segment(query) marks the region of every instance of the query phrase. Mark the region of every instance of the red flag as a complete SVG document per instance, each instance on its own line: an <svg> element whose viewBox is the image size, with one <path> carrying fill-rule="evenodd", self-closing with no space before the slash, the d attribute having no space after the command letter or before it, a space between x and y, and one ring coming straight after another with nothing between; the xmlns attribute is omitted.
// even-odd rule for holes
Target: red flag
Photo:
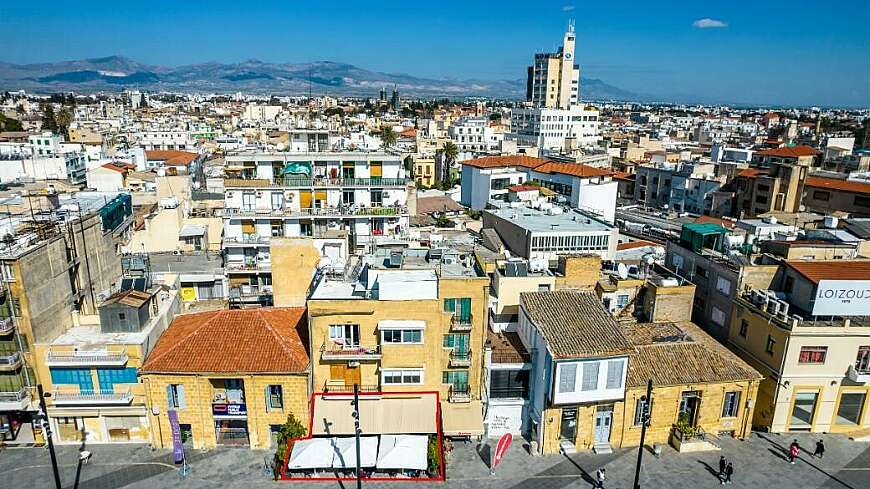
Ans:
<svg viewBox="0 0 870 489"><path fill-rule="evenodd" d="M492 467L493 470L498 466L505 454L510 445L512 440L512 435L509 433L507 433L501 437L496 447L493 460Z"/></svg>

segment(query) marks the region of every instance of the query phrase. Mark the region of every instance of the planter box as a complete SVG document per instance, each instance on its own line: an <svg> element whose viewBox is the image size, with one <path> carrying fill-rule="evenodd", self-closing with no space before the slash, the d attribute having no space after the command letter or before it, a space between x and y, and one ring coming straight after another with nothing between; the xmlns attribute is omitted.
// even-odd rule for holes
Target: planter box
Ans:
<svg viewBox="0 0 870 489"><path fill-rule="evenodd" d="M670 444L680 453L688 453L706 451L714 451L721 450L721 448L711 442L698 438L684 438L680 435L672 431L670 438Z"/></svg>

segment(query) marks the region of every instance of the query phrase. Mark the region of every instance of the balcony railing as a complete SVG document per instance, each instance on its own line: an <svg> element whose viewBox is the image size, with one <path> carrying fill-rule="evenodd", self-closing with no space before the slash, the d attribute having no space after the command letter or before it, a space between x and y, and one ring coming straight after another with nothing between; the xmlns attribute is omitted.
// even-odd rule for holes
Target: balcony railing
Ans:
<svg viewBox="0 0 870 489"><path fill-rule="evenodd" d="M451 367L467 367L471 365L471 351L462 351L454 350L450 352L449 362Z"/></svg>
<svg viewBox="0 0 870 489"><path fill-rule="evenodd" d="M473 318L472 314L464 314L462 315L453 315L451 319L451 328L455 331L470 331L472 328Z"/></svg>
<svg viewBox="0 0 870 489"><path fill-rule="evenodd" d="M5 335L9 334L14 331L15 327L14 321L10 316L5 318L0 318L0 335Z"/></svg>
<svg viewBox="0 0 870 489"><path fill-rule="evenodd" d="M227 263L226 268L229 271L271 271L271 263L263 261L259 261L255 262L231 262Z"/></svg>
<svg viewBox="0 0 870 489"><path fill-rule="evenodd" d="M371 347L359 346L346 347L341 345L335 345L331 347L324 345L321 349L321 357L323 361L337 360L338 361L351 361L380 360L382 356L380 346Z"/></svg>
<svg viewBox="0 0 870 489"><path fill-rule="evenodd" d="M492 351L490 362L493 364L515 364L528 363L532 360L530 354L526 352L512 351L500 351L502 352Z"/></svg>
<svg viewBox="0 0 870 489"><path fill-rule="evenodd" d="M66 366L122 366L126 364L128 360L128 356L126 352L93 351L83 352L50 351L46 354L46 363L50 366L57 366L61 367Z"/></svg>
<svg viewBox="0 0 870 489"><path fill-rule="evenodd" d="M224 237L224 245L269 245L271 240L271 236L248 235L250 236L232 237Z"/></svg>
<svg viewBox="0 0 870 489"><path fill-rule="evenodd" d="M29 388L23 386L20 390L12 392L0 392L0 410L9 411L26 409L30 401L30 397Z"/></svg>
<svg viewBox="0 0 870 489"><path fill-rule="evenodd" d="M111 393L97 392L77 392L59 391L55 390L51 397L52 401L55 406L88 404L89 405L123 405L130 404L134 398L133 393L129 390L125 390Z"/></svg>
<svg viewBox="0 0 870 489"><path fill-rule="evenodd" d="M490 387L489 392L489 397L493 399L527 399L528 395L528 387L517 386L515 387Z"/></svg>
<svg viewBox="0 0 870 489"><path fill-rule="evenodd" d="M345 384L326 381L323 387L323 392L328 393L353 393L354 389L354 384ZM380 386L374 384L370 385L358 385L359 392L376 392L380 391Z"/></svg>
<svg viewBox="0 0 870 489"><path fill-rule="evenodd" d="M316 177L312 178L306 177L288 176L283 179L283 185L291 187L365 187L374 186L378 187L395 186L404 186L408 183L408 179L398 178L338 178Z"/></svg>
<svg viewBox="0 0 870 489"><path fill-rule="evenodd" d="M470 389L468 384L454 384L450 386L448 394L448 402L471 402L471 396Z"/></svg>
<svg viewBox="0 0 870 489"><path fill-rule="evenodd" d="M372 206L368 207L354 206L342 206L340 207L306 208L296 209L262 209L228 208L224 210L224 216L229 217L324 217L387 217L408 214L407 206Z"/></svg>
<svg viewBox="0 0 870 489"><path fill-rule="evenodd" d="M15 352L10 354L0 354L0 371L11 371L16 370L22 365L23 361L22 357L20 352Z"/></svg>
<svg viewBox="0 0 870 489"><path fill-rule="evenodd" d="M854 365L850 365L847 372L847 376L852 382L864 384L870 382L870 370L863 368L858 368Z"/></svg>

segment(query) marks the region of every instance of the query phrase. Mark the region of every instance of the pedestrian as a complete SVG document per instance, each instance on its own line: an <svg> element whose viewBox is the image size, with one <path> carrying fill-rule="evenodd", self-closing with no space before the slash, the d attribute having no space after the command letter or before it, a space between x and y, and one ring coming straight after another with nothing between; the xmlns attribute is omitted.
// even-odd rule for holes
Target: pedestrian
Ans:
<svg viewBox="0 0 870 489"><path fill-rule="evenodd" d="M823 457L825 451L825 447L823 442L821 439L817 441L813 455L813 457L823 458Z"/></svg>
<svg viewBox="0 0 870 489"><path fill-rule="evenodd" d="M599 489L603 489L606 478L606 469L602 467L596 471L596 476L597 486Z"/></svg>
<svg viewBox="0 0 870 489"><path fill-rule="evenodd" d="M725 478L724 483L731 484L733 480L731 480L734 470L732 462L728 462L726 467L725 470Z"/></svg>
<svg viewBox="0 0 870 489"><path fill-rule="evenodd" d="M724 456L720 456L719 463L719 468L718 477L721 483L723 483L725 471L726 470L727 462Z"/></svg>
<svg viewBox="0 0 870 489"><path fill-rule="evenodd" d="M800 446L795 438L791 444L790 443L789 450L789 460L790 464L795 464L795 460L796 460L800 453Z"/></svg>

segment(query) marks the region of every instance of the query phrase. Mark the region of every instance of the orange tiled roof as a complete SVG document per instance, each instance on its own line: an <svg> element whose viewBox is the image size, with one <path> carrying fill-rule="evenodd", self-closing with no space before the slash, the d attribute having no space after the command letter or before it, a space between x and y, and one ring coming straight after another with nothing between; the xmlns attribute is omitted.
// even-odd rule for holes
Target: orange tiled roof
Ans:
<svg viewBox="0 0 870 489"><path fill-rule="evenodd" d="M417 129L413 128L408 128L404 130L399 134L401 137L415 138L417 134Z"/></svg>
<svg viewBox="0 0 870 489"><path fill-rule="evenodd" d="M870 260L819 260L813 261L793 260L785 262L787 265L802 275L813 283L817 284L822 280L867 280L870 275Z"/></svg>
<svg viewBox="0 0 870 489"><path fill-rule="evenodd" d="M768 170L757 168L746 168L739 172L737 176L740 177L753 179L759 176L763 176L768 174Z"/></svg>
<svg viewBox="0 0 870 489"><path fill-rule="evenodd" d="M462 161L462 165L472 166L478 168L495 168L516 166L528 168L536 168L549 162L544 159L523 155L508 155L506 156L488 156Z"/></svg>
<svg viewBox="0 0 870 489"><path fill-rule="evenodd" d="M141 368L142 372L169 373L259 373L304 372L309 364L309 356L306 348L307 326L305 319L306 308L261 308L259 309L222 310L177 316L162 335Z"/></svg>
<svg viewBox="0 0 870 489"><path fill-rule="evenodd" d="M651 246L661 246L660 244L648 241L642 240L637 240L639 241L634 241L622 243L617 244L617 250L622 251L644 247Z"/></svg>
<svg viewBox="0 0 870 489"><path fill-rule="evenodd" d="M176 166L187 166L198 157L197 153L175 150L154 150L152 151L146 151L146 159L154 161L163 161L165 165Z"/></svg>
<svg viewBox="0 0 870 489"><path fill-rule="evenodd" d="M539 187L534 186L530 185L514 185L508 188L508 190L516 192L539 190Z"/></svg>
<svg viewBox="0 0 870 489"><path fill-rule="evenodd" d="M104 164L102 167L103 168L116 171L120 173L130 170L135 170L136 166L132 164L124 162L118 161L113 162Z"/></svg>
<svg viewBox="0 0 870 489"><path fill-rule="evenodd" d="M808 176L805 181L806 187L821 188L855 193L870 194L870 183L866 183L853 181L819 177Z"/></svg>
<svg viewBox="0 0 870 489"><path fill-rule="evenodd" d="M758 151L756 154L763 156L771 156L795 158L805 156L813 156L819 154L817 150L809 146L801 145L799 146L775 148Z"/></svg>
<svg viewBox="0 0 870 489"><path fill-rule="evenodd" d="M722 219L705 215L701 215L693 221L696 223L711 223L720 225L728 229L732 229L735 227L735 223L729 220Z"/></svg>
<svg viewBox="0 0 870 489"><path fill-rule="evenodd" d="M580 177L591 177L612 175L612 171L598 168L582 164L572 163L561 163L549 162L534 169L536 171L544 173L555 173L575 176Z"/></svg>
<svg viewBox="0 0 870 489"><path fill-rule="evenodd" d="M625 172L621 172L617 171L613 173L613 178L617 180L628 181L635 181L636 179L636 175Z"/></svg>

